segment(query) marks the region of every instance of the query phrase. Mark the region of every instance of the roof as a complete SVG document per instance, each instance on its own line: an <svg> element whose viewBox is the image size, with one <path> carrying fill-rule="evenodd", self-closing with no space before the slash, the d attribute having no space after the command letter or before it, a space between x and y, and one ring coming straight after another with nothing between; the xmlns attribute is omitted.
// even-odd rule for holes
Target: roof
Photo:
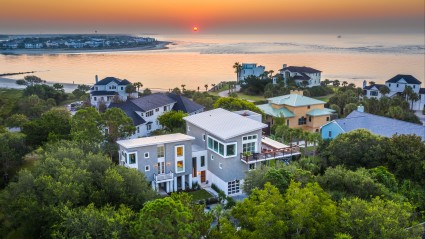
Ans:
<svg viewBox="0 0 425 239"><path fill-rule="evenodd" d="M336 111L331 109L325 108L321 109L314 109L307 112L307 115L312 116L318 116L329 115L335 112Z"/></svg>
<svg viewBox="0 0 425 239"><path fill-rule="evenodd" d="M118 144L128 149L130 148L134 148L148 146L162 144L176 142L186 141L195 139L194 137L179 133L175 134L171 134L156 136L146 137L134 139L122 140L117 141Z"/></svg>
<svg viewBox="0 0 425 239"><path fill-rule="evenodd" d="M421 137L425 142L425 126L381 116L371 114L357 111L353 111L344 119L339 119L332 121L339 125L345 132L347 132L358 129L366 129L375 134L380 135L386 137L391 137L395 134L413 134Z"/></svg>
<svg viewBox="0 0 425 239"><path fill-rule="evenodd" d="M420 94L425 94L425 88L420 88L419 93Z"/></svg>
<svg viewBox="0 0 425 239"><path fill-rule="evenodd" d="M122 81L117 84L119 85L127 85L132 83L125 79L123 80Z"/></svg>
<svg viewBox="0 0 425 239"><path fill-rule="evenodd" d="M90 94L93 96L100 96L104 95L108 96L113 95L117 95L118 93L114 91L92 91Z"/></svg>
<svg viewBox="0 0 425 239"><path fill-rule="evenodd" d="M110 82L114 82L118 84L122 81L121 80L115 77L107 77L97 82L95 85L106 85L110 83Z"/></svg>
<svg viewBox="0 0 425 239"><path fill-rule="evenodd" d="M281 105L287 105L295 107L319 104L325 104L325 102L323 101L317 100L306 96L302 96L297 94L290 94L288 95L280 96L266 99L271 103Z"/></svg>
<svg viewBox="0 0 425 239"><path fill-rule="evenodd" d="M262 137L261 141L262 143L267 145L275 149L281 149L289 147L289 146L286 145L272 139L267 137Z"/></svg>
<svg viewBox="0 0 425 239"><path fill-rule="evenodd" d="M173 93L169 93L166 95L176 101L176 103L173 107L173 110L178 111L180 110L189 114L194 113L192 112L202 111L205 107L183 96Z"/></svg>
<svg viewBox="0 0 425 239"><path fill-rule="evenodd" d="M130 100L138 107L140 111L144 112L155 109L159 107L171 104L176 102L175 100L162 93L154 93L156 94L152 94L135 99Z"/></svg>
<svg viewBox="0 0 425 239"><path fill-rule="evenodd" d="M417 79L411 75L401 75L399 74L390 79L385 82L390 83L396 83L400 80L403 79L409 84L421 84L421 82Z"/></svg>
<svg viewBox="0 0 425 239"><path fill-rule="evenodd" d="M129 117L133 120L133 124L136 126L142 124L144 124L146 121L139 115L134 111L140 111L140 110L136 105L131 102L131 100L127 100L126 102L122 103L111 103L108 108L113 108L113 107L122 109L126 114Z"/></svg>
<svg viewBox="0 0 425 239"><path fill-rule="evenodd" d="M276 109L274 108L269 104L265 104L261 105L258 105L256 106L266 114L269 115L276 117L282 117L282 116L286 118L294 117L295 115L290 111L286 108L284 107L280 109Z"/></svg>
<svg viewBox="0 0 425 239"><path fill-rule="evenodd" d="M304 80L302 81L306 80L307 81L311 79L311 78L304 73L301 72L300 75L297 75L292 78L295 80Z"/></svg>
<svg viewBox="0 0 425 239"><path fill-rule="evenodd" d="M369 90L373 88L374 87L376 87L378 90L382 87L386 85L383 84L372 84L374 85L366 86L364 88L365 90Z"/></svg>
<svg viewBox="0 0 425 239"><path fill-rule="evenodd" d="M257 121L226 110L221 108L216 109L185 117L184 116L184 120L222 139L226 140L243 134L262 129L267 127L267 125Z"/></svg>
<svg viewBox="0 0 425 239"><path fill-rule="evenodd" d="M315 69L310 67L304 67L306 66L301 67L295 66L289 66L279 70L281 71L285 71L287 70L291 72L308 73L321 73L321 71Z"/></svg>

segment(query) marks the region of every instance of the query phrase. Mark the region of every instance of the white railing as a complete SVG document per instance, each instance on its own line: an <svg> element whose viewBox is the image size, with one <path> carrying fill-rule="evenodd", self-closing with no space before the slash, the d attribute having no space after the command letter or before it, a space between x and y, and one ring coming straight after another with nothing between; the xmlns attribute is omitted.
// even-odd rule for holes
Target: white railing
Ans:
<svg viewBox="0 0 425 239"><path fill-rule="evenodd" d="M162 174L156 175L158 174L154 174L154 177L156 182L169 181L173 180L174 176L174 173L170 171L169 173Z"/></svg>

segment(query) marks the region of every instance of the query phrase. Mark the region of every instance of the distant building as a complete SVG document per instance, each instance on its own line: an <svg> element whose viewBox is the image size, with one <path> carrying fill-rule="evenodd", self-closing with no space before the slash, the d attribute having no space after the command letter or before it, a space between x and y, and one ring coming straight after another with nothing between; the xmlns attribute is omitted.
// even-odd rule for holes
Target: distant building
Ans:
<svg viewBox="0 0 425 239"><path fill-rule="evenodd" d="M96 82L91 89L90 94L90 101L92 105L98 108L99 104L103 102L107 106L114 101L126 101L129 95L125 90L127 85L132 83L127 80L123 80L113 77L107 77L100 81L99 82L96 75ZM135 98L139 97L137 92L134 92L130 93L130 97Z"/></svg>
<svg viewBox="0 0 425 239"><path fill-rule="evenodd" d="M401 95L407 86L410 86L415 93L419 95L419 100L413 103L413 110L422 110L425 106L425 88L421 88L421 81L420 81L411 75L401 75L399 74L390 79L385 82L385 85L389 88L390 92L385 96L389 97L393 97L399 95ZM365 98L371 98L373 97L378 99L382 97L380 90L384 85L384 84L374 84L367 87L365 81L363 85L364 93ZM413 102L409 102L410 104Z"/></svg>
<svg viewBox="0 0 425 239"><path fill-rule="evenodd" d="M393 135L410 134L416 135L422 138L423 141L425 141L425 126L390 118L367 113L363 112L364 108L360 106L357 111L354 111L347 116L346 118L342 119L336 119L321 127L321 135L323 139L333 139L339 135L345 133L358 129L365 129L377 135L388 137L392 137Z"/></svg>
<svg viewBox="0 0 425 239"><path fill-rule="evenodd" d="M203 106L198 104L183 96L172 93L155 93L135 99L129 99L122 103L111 103L108 108L113 108L113 107L122 109L133 121L136 130L135 134L130 137L135 138L148 136L153 131L162 128L158 121L158 117L167 112L172 110L176 111L180 110L191 115L203 112L204 108Z"/></svg>
<svg viewBox="0 0 425 239"><path fill-rule="evenodd" d="M283 68L279 70L280 73L285 81L286 81L290 78L294 79L297 85L302 85L304 81L305 82L307 83L306 87L320 86L321 78L321 71L317 70L313 68L302 66L304 67L292 66L288 66L285 64L283 64Z"/></svg>
<svg viewBox="0 0 425 239"><path fill-rule="evenodd" d="M27 49L38 49L43 48L43 44L41 43L27 43L23 46Z"/></svg>
<svg viewBox="0 0 425 239"><path fill-rule="evenodd" d="M258 77L265 72L265 67L260 65L258 67L256 63L242 63L242 67L241 71L239 75L239 79L237 80L241 81L245 79L246 77L250 76L254 76Z"/></svg>
<svg viewBox="0 0 425 239"><path fill-rule="evenodd" d="M325 102L302 95L303 91L294 91L288 95L280 96L267 99L269 103L261 105L257 105L266 115L266 121L270 126L274 126L274 117L285 117L286 125L292 128L301 128L313 132L318 132L321 126L325 124L331 120L332 114L336 111L324 107Z"/></svg>

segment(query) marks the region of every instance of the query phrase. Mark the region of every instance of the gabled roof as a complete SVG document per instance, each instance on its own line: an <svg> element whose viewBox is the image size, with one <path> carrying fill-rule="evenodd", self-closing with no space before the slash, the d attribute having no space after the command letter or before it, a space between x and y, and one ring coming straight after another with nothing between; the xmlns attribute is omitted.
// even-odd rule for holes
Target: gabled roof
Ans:
<svg viewBox="0 0 425 239"><path fill-rule="evenodd" d="M403 79L409 84L421 84L421 82L417 79L411 75L401 75L399 74L390 79L385 82L390 83L396 83L400 80Z"/></svg>
<svg viewBox="0 0 425 239"><path fill-rule="evenodd" d="M425 94L425 88L420 88L419 93L420 94Z"/></svg>
<svg viewBox="0 0 425 239"><path fill-rule="evenodd" d="M325 104L325 102L323 101L317 100L306 96L302 96L297 94L290 94L288 95L280 96L266 99L271 103L281 105L287 105L295 107L319 104Z"/></svg>
<svg viewBox="0 0 425 239"><path fill-rule="evenodd" d="M279 117L290 118L295 116L292 112L287 109L288 108L283 107L279 109L277 109L273 108L270 104L265 104L261 105L258 105L256 106L266 114L269 115L276 117Z"/></svg>
<svg viewBox="0 0 425 239"><path fill-rule="evenodd" d="M174 103L176 103L176 101L165 94L161 93L155 93L153 94L152 94L135 99L130 100L135 104L135 105L139 107L139 110L143 112L155 109L159 107Z"/></svg>
<svg viewBox="0 0 425 239"><path fill-rule="evenodd" d="M300 75L297 75L292 78L295 80L300 80L304 81L305 80L307 81L311 79L311 78L304 73L300 73Z"/></svg>
<svg viewBox="0 0 425 239"><path fill-rule="evenodd" d="M108 96L117 95L118 93L114 91L92 91L90 94L93 96Z"/></svg>
<svg viewBox="0 0 425 239"><path fill-rule="evenodd" d="M196 139L195 138L191 136L179 133L175 133L177 134L171 134L156 136L146 137L134 139L122 140L117 141L118 144L128 149L130 148L134 148L147 146L163 144L177 142L192 140Z"/></svg>
<svg viewBox="0 0 425 239"><path fill-rule="evenodd" d="M364 89L366 90L370 90L374 87L376 87L378 90L382 87L386 85L382 84L373 84L375 85L365 86Z"/></svg>
<svg viewBox="0 0 425 239"><path fill-rule="evenodd" d="M125 101L127 102L121 103L111 103L108 108L113 108L113 107L122 109L126 114L129 117L133 120L133 123L135 126L146 123L146 122L141 116L136 113L136 111L140 111L138 107L129 100Z"/></svg>
<svg viewBox="0 0 425 239"><path fill-rule="evenodd" d="M184 117L184 120L224 140L225 140L248 133L253 131L262 129L267 127L267 125L257 121L240 115L220 108Z"/></svg>
<svg viewBox="0 0 425 239"><path fill-rule="evenodd" d="M171 98L176 101L176 104L174 104L173 109L173 110L178 111L180 110L189 114L194 113L192 112L202 111L205 107L183 96L173 93L167 93L167 96Z"/></svg>
<svg viewBox="0 0 425 239"><path fill-rule="evenodd" d="M132 84L127 80L122 80L118 78L114 77L107 77L97 82L95 85L106 85L112 82L114 82L119 85L123 85Z"/></svg>
<svg viewBox="0 0 425 239"><path fill-rule="evenodd" d="M321 71L315 69L310 67L304 67L306 66L301 67L295 66L289 66L279 70L280 71L285 71L287 70L291 72L306 73L321 73Z"/></svg>
<svg viewBox="0 0 425 239"><path fill-rule="evenodd" d="M347 132L358 129L366 129L375 134L386 137L391 137L395 134L413 134L421 137L424 142L425 140L425 126L381 116L371 114L357 111L353 111L344 119L337 119L333 121L339 125L345 132Z"/></svg>

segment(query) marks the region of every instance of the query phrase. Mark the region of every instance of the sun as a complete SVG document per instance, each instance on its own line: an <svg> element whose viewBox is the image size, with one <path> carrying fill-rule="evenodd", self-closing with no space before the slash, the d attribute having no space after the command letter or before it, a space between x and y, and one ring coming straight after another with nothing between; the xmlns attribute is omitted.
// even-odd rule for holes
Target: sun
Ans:
<svg viewBox="0 0 425 239"><path fill-rule="evenodd" d="M199 30L197 26L194 26L193 28L193 32L194 30L195 32Z"/></svg>

